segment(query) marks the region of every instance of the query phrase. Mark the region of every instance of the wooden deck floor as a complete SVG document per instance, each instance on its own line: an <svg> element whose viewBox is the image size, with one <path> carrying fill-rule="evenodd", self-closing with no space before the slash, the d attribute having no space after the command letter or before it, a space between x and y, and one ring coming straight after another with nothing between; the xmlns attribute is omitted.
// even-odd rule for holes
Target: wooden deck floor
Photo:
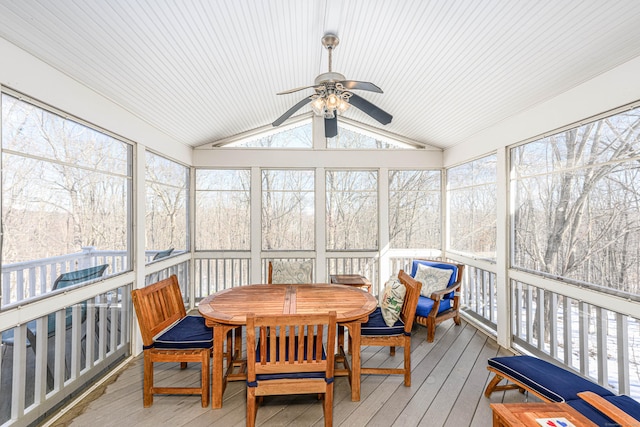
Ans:
<svg viewBox="0 0 640 427"><path fill-rule="evenodd" d="M494 393L489 401L482 394L490 377L486 367L488 358L509 353L498 347L495 341L466 322L456 328L451 321L438 326L435 343L426 343L426 327L416 326L412 346L412 387L404 387L401 375L385 376L363 375L361 401L352 403L347 377L335 378L334 426L475 426L492 426L490 402L523 402L528 397L515 391ZM81 414L64 416L54 425L75 426L215 426L228 427L245 425L245 382L230 382L224 396L223 409L201 408L199 396L156 396L152 408L143 408L142 399L143 360L139 356L108 386L103 394L89 403ZM275 396L266 398L257 415L257 426L323 426L322 406L315 396ZM156 383L199 383L198 364L181 372L175 364L157 364L156 369ZM390 357L387 348L367 347L362 350L362 359L367 366L389 365L402 365L402 349L398 350L395 357Z"/></svg>

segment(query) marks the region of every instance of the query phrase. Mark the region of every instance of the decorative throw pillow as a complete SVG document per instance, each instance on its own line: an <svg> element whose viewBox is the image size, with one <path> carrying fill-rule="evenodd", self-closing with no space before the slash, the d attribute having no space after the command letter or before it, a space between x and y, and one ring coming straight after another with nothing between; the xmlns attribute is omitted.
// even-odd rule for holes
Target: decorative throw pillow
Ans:
<svg viewBox="0 0 640 427"><path fill-rule="evenodd" d="M312 261L272 261L272 283L277 284L300 284L311 283L311 279L313 266Z"/></svg>
<svg viewBox="0 0 640 427"><path fill-rule="evenodd" d="M399 319L406 292L405 286L401 283L397 277L393 276L385 284L384 292L380 303L381 313L386 325L392 327L396 322Z"/></svg>
<svg viewBox="0 0 640 427"><path fill-rule="evenodd" d="M421 294L422 296L429 297L434 291L438 291L444 289L448 286L453 271L449 269L445 269L432 267L422 264L418 264L418 268L415 275L414 279L422 283Z"/></svg>

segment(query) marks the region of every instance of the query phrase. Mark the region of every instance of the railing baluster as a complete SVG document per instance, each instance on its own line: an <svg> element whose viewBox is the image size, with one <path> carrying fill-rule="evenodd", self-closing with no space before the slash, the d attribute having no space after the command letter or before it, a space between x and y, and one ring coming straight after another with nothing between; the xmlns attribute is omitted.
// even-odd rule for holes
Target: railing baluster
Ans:
<svg viewBox="0 0 640 427"><path fill-rule="evenodd" d="M589 375L588 366L589 359L588 354L588 337L589 317L588 306L585 302L581 301L578 303L579 311L579 346L580 374Z"/></svg>
<svg viewBox="0 0 640 427"><path fill-rule="evenodd" d="M616 312L616 328L617 332L616 336L617 346L617 357L618 379L618 394L630 394L630 389L629 379L630 373L629 365L630 363L629 356L628 327L629 317ZM636 364L636 370L638 367Z"/></svg>
<svg viewBox="0 0 640 427"><path fill-rule="evenodd" d="M570 298L564 296L562 297L563 305L563 317L562 321L563 325L563 332L564 354L564 363L568 366L572 366L572 350L573 346L572 341L572 304Z"/></svg>
<svg viewBox="0 0 640 427"><path fill-rule="evenodd" d="M558 301L558 295L554 293L549 294L550 301L548 318L550 338L549 343L549 354L556 360L558 353L557 326Z"/></svg>
<svg viewBox="0 0 640 427"><path fill-rule="evenodd" d="M596 334L596 356L598 373L597 374L598 382L601 384L607 384L608 372L607 366L608 362L607 339L607 329L608 329L606 312L600 307L594 307L595 314Z"/></svg>

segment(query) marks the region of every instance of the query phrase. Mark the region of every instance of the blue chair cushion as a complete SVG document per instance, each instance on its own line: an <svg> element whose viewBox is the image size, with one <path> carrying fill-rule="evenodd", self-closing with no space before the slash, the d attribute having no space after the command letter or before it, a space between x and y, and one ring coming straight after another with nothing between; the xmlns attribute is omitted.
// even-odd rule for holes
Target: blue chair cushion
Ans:
<svg viewBox="0 0 640 427"><path fill-rule="evenodd" d="M387 326L382 315L380 307L378 307L370 314L367 322L361 325L361 335L373 335L377 336L382 335L386 336L395 335L400 335L404 333L404 322L399 318L392 327Z"/></svg>
<svg viewBox="0 0 640 427"><path fill-rule="evenodd" d="M212 328L205 326L205 318L198 316L186 316L171 326L161 333L155 338L153 347L158 348L172 349L205 348L211 348L213 343L213 333Z"/></svg>
<svg viewBox="0 0 640 427"><path fill-rule="evenodd" d="M418 265L420 264L428 266L435 268L448 269L452 271L452 273L447 287L452 286L455 282L457 275L458 266L442 263L436 261L418 260L413 260L412 264L411 277L415 278L416 273L418 269ZM443 297L444 298L452 299L454 297L453 293L448 294ZM441 304L441 308L439 311L440 313L443 309ZM427 316L419 314L417 315L423 316Z"/></svg>
<svg viewBox="0 0 640 427"><path fill-rule="evenodd" d="M325 379L325 371L319 371L317 372L306 372L286 373L260 374L256 375L256 380L292 379L309 378ZM256 362L261 362L260 347L261 343L259 339L255 350ZM290 337L287 335L285 345L285 360L289 360L289 354L288 349ZM279 344L280 338L276 336L276 360L280 360ZM294 336L294 345L295 353L294 358L298 358L298 337ZM270 361L270 341L266 340L266 351L267 361ZM308 347L306 339L303 346L304 356L304 360L306 360ZM324 346L322 348L322 360L326 360L326 352ZM314 339L312 352L315 354L316 350L316 342ZM250 383L249 386L253 386Z"/></svg>
<svg viewBox="0 0 640 427"><path fill-rule="evenodd" d="M614 395L612 396L603 396L603 398L622 410L629 415L637 420L640 420L640 403L634 399L628 396L624 395Z"/></svg>
<svg viewBox="0 0 640 427"><path fill-rule="evenodd" d="M565 369L538 358L524 355L520 356L495 357L488 360L488 364L495 370L518 381L551 401L558 402L579 399L577 393L584 391L591 391L601 396L613 396L612 392L599 385Z"/></svg>
<svg viewBox="0 0 640 427"><path fill-rule="evenodd" d="M567 401L566 403L597 425L601 427L607 427L618 426L615 422L582 399L578 398L579 399L571 400Z"/></svg>
<svg viewBox="0 0 640 427"><path fill-rule="evenodd" d="M427 317L431 311L435 302L435 301L430 298L422 296L418 297L418 302L416 310L416 316ZM440 302L438 313L442 312L451 308L451 304L452 300L448 298L443 298Z"/></svg>

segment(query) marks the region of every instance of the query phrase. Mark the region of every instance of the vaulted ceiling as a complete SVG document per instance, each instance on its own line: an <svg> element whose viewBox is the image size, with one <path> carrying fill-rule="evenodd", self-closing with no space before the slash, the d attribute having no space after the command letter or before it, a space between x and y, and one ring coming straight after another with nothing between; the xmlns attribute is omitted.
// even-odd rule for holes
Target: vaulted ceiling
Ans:
<svg viewBox="0 0 640 427"><path fill-rule="evenodd" d="M325 33L335 33L341 40L333 55L333 69L350 79L373 82L384 90L383 95L364 91L358 94L393 115L393 121L385 127L353 107L344 116L420 143L443 148L451 147L488 127L555 96L640 55L640 2L636 0L559 0L537 1L491 0L161 0L0 0L0 36L106 97L180 142L193 146L228 140L235 135L268 126L291 106L313 93L311 89L278 97L277 92L311 84L317 75L327 71L327 55L320 41ZM295 114L311 114L306 105Z"/></svg>

